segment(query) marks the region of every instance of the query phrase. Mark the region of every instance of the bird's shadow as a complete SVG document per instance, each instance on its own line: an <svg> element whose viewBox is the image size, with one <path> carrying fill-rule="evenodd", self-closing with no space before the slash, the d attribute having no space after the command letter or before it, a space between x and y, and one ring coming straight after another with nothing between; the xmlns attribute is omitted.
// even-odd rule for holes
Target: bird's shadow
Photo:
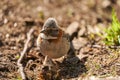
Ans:
<svg viewBox="0 0 120 80"><path fill-rule="evenodd" d="M85 68L85 63L87 59L87 57L84 58L80 60L75 54L75 51L72 43L71 42L71 46L70 50L67 55L59 66L59 73L62 78L74 78L79 76L87 71L86 66Z"/></svg>

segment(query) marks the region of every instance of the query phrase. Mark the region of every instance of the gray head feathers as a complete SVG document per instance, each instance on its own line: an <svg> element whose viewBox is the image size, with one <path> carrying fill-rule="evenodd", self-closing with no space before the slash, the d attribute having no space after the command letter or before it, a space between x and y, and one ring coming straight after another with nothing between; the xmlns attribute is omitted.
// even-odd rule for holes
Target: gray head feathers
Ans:
<svg viewBox="0 0 120 80"><path fill-rule="evenodd" d="M48 18L45 22L43 26L43 28L51 28L49 27L53 28L57 28L58 26L57 22L55 18Z"/></svg>

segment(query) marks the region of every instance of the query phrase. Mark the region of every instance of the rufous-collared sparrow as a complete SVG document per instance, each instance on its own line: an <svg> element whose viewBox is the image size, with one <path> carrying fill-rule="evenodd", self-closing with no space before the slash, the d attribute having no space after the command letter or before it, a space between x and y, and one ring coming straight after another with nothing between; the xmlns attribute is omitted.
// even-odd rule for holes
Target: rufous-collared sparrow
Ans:
<svg viewBox="0 0 120 80"><path fill-rule="evenodd" d="M63 30L58 26L57 21L53 18L48 18L45 22L41 31L39 35L38 34L37 42L37 46L40 50L41 54L42 53L45 57L46 55L45 60L43 64L46 64L46 59L48 58L52 59L56 59L61 57L68 53L68 52L70 48L70 43L67 36L65 34Z"/></svg>

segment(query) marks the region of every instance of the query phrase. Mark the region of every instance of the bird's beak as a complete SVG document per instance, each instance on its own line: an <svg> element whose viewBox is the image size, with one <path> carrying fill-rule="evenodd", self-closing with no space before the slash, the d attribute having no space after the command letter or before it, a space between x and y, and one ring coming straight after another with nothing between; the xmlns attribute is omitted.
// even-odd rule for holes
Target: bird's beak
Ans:
<svg viewBox="0 0 120 80"><path fill-rule="evenodd" d="M45 33L47 31L45 30L41 30L40 33Z"/></svg>

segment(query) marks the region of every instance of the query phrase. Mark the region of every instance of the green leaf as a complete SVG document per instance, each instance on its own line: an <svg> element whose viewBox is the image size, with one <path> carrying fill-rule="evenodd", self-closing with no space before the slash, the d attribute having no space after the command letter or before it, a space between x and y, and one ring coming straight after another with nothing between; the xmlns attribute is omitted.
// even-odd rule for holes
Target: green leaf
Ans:
<svg viewBox="0 0 120 80"><path fill-rule="evenodd" d="M112 15L112 22L108 28L103 31L107 34L104 36L104 40L105 44L110 45L119 45L120 43L120 23L117 17L115 10L113 8Z"/></svg>

